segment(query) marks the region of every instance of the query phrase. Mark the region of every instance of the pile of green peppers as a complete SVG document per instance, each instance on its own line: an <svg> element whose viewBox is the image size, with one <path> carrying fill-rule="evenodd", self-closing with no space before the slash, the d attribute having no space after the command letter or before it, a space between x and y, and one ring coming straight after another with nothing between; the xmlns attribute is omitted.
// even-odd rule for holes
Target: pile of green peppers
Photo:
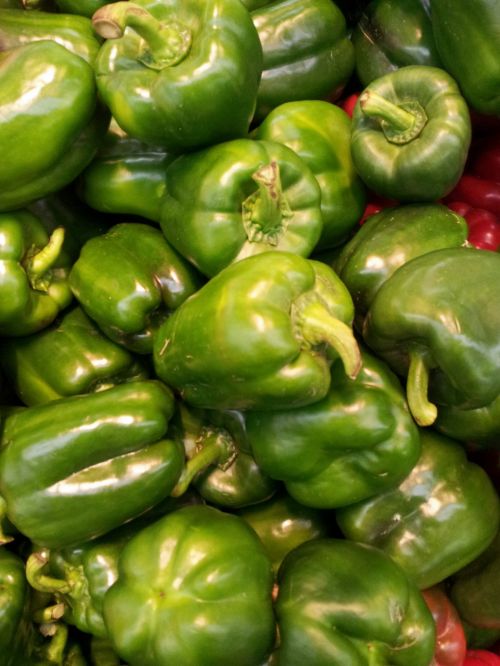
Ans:
<svg viewBox="0 0 500 666"><path fill-rule="evenodd" d="M0 473L0 666L469 666L500 662L500 540L500 253L477 246L453 196L476 145L500 136L500 2L487 0L0 0ZM500 152L487 176L500 187ZM493 472L483 454L497 456Z"/></svg>

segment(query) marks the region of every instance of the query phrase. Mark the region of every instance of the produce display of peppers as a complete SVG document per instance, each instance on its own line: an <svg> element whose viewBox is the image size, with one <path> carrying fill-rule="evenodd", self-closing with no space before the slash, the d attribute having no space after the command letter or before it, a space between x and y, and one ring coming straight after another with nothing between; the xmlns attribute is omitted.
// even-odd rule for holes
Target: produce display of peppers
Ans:
<svg viewBox="0 0 500 666"><path fill-rule="evenodd" d="M0 666L499 666L500 649L500 2L489 0L0 0L0 405Z"/></svg>

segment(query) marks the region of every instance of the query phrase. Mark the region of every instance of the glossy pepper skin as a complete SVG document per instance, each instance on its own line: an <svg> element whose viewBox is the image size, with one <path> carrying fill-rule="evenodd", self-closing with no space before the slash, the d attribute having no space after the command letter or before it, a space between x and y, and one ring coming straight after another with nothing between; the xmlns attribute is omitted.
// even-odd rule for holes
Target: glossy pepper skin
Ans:
<svg viewBox="0 0 500 666"><path fill-rule="evenodd" d="M236 663L248 666L259 666L272 648L275 631L271 597L273 580L271 564L257 536L242 519L207 506L193 506L179 509L146 528L128 542L120 555L118 579L104 597L104 616L115 651L130 665L159 666L186 663L198 666L224 666ZM160 635L157 630L160 626L166 628Z"/></svg>
<svg viewBox="0 0 500 666"><path fill-rule="evenodd" d="M30 336L8 338L0 343L2 369L19 397L25 405L30 406L80 394L102 391L118 384L147 379L149 371L134 355L105 336L79 306L75 306L64 312L50 327Z"/></svg>
<svg viewBox="0 0 500 666"><path fill-rule="evenodd" d="M435 432L421 429L422 453L418 462L407 477L398 487L365 501L337 510L337 521L346 538L378 547L392 557L422 589L433 586L463 568L485 550L494 538L499 525L499 498L490 480L482 468L470 462L460 444Z"/></svg>
<svg viewBox="0 0 500 666"><path fill-rule="evenodd" d="M435 632L433 619L417 587L398 565L384 553L372 547L339 539L319 539L304 543L289 553L284 560L278 574L279 593L275 605L280 635L279 663L295 666L307 663L323 666L338 664L349 666L368 666L372 664L411 666L430 666L434 651Z"/></svg>
<svg viewBox="0 0 500 666"><path fill-rule="evenodd" d="M46 40L29 43L0 53L0 73L3 93L0 120L0 139L3 157L0 167L0 211L7 211L24 206L37 199L59 190L74 180L90 161L95 153L109 121L109 115L98 102L93 69L86 61L54 41ZM45 112L50 104L50 113ZM29 145L37 148L28 150ZM20 151L19 146L27 146Z"/></svg>
<svg viewBox="0 0 500 666"><path fill-rule="evenodd" d="M417 256L442 248L453 247L462 247L467 245L468 227L464 219L443 205L421 203L392 206L370 216L344 246L334 264L335 269L352 295L356 310L356 321L359 328L378 290L398 268Z"/></svg>
<svg viewBox="0 0 500 666"><path fill-rule="evenodd" d="M30 636L30 626L28 621L29 589L26 579L24 561L17 555L2 546L0 552L0 653L5 666L19 666L27 662L29 645L31 641Z"/></svg>
<svg viewBox="0 0 500 666"><path fill-rule="evenodd" d="M321 194L318 183L306 163L289 148L273 141L253 141L249 139L237 139L177 158L167 169L166 176L167 185L161 208L161 228L170 244L207 276L213 276L230 264L250 256L271 250L291 252L307 257L313 250L320 236L323 226L320 204Z"/></svg>
<svg viewBox="0 0 500 666"><path fill-rule="evenodd" d="M258 35L246 8L237 0L140 0L136 2L118 2L105 5L92 16L94 29L107 40L101 49L96 64L97 83L101 97L120 126L130 135L153 145L162 145L176 154L220 142L246 134L255 109L257 91L262 69L262 51Z"/></svg>
<svg viewBox="0 0 500 666"><path fill-rule="evenodd" d="M147 381L120 385L103 392L67 398L17 411L5 419L0 457L0 493L7 505L7 516L16 527L35 544L51 548L66 546L98 536L134 517L169 495L182 471L185 455L179 445L165 436L174 408L174 399L170 390L159 382Z"/></svg>
<svg viewBox="0 0 500 666"><path fill-rule="evenodd" d="M464 169L471 138L471 126L467 104L453 78L443 69L428 66L410 65L396 70L374 80L362 92L354 109L351 142L353 162L360 176L368 187L379 195L402 202L434 201L446 195L457 183Z"/></svg>
<svg viewBox="0 0 500 666"><path fill-rule="evenodd" d="M496 0L431 0L430 4L434 37L439 54L446 68L457 80L465 97L472 108L482 113L496 115L500 114L500 8Z"/></svg>
<svg viewBox="0 0 500 666"><path fill-rule="evenodd" d="M68 281L71 264L68 257L63 254L64 229L60 227L55 230L50 237L40 220L26 209L0 214L0 335L16 337L28 335L47 327L72 300L72 296Z"/></svg>
<svg viewBox="0 0 500 666"><path fill-rule="evenodd" d="M264 56L262 77L258 88L256 119L262 119L275 107L288 101L333 98L339 97L354 69L354 50L347 31L345 17L336 4L328 0L309 0L306 6L301 0L276 0L252 11L251 15L261 42Z"/></svg>
<svg viewBox="0 0 500 666"><path fill-rule="evenodd" d="M244 259L224 269L177 309L160 327L155 337L153 356L156 375L179 392L189 405L213 409L274 409L296 407L322 399L330 386L329 360L341 355L348 375L356 376L360 366L360 352L350 326L353 313L352 300L333 270L323 264L286 252L268 252Z"/></svg>
<svg viewBox="0 0 500 666"><path fill-rule="evenodd" d="M248 412L245 417L247 436L257 463L271 478L282 480L289 494L303 505L318 508L332 508L348 505L383 492L398 485L416 463L420 454L420 441L417 428L407 409L403 392L397 378L386 365L367 352L362 352L362 368L354 380L346 377L340 362L333 363L331 370L332 378L329 391L323 399L310 405L289 410L255 411Z"/></svg>
<svg viewBox="0 0 500 666"><path fill-rule="evenodd" d="M83 247L79 257L71 269L69 281L72 292L83 309L111 339L131 350L143 354L151 353L153 341L153 334L163 319L198 289L202 282L197 271L168 244L160 230L147 224L131 222L116 224L105 234L89 240Z"/></svg>
<svg viewBox="0 0 500 666"><path fill-rule="evenodd" d="M428 0L372 0L363 8L352 33L352 38L355 54L355 72L362 86L366 86L375 79L399 68L410 65L418 65L443 67L438 54L433 34Z"/></svg>
<svg viewBox="0 0 500 666"><path fill-rule="evenodd" d="M321 191L321 211L323 219L323 230L316 246L317 250L338 246L345 241L359 220L364 210L366 195L364 185L354 168L351 156L350 144L351 124L350 118L340 107L321 100L306 100L285 103L273 109L256 129L253 135L256 139L280 142L289 147L306 162L319 183Z"/></svg>
<svg viewBox="0 0 500 666"><path fill-rule="evenodd" d="M420 425L431 425L439 411L439 405L452 405L461 409L472 409L487 406L499 396L500 389L500 305L497 285L500 278L500 255L486 250L459 247L436 250L413 259L401 267L381 286L374 299L365 320L363 335L369 347L388 361L399 374L407 377L407 394L410 410ZM464 285L474 285L473 290L463 289Z"/></svg>
<svg viewBox="0 0 500 666"><path fill-rule="evenodd" d="M166 187L165 171L173 158L163 147L148 145L127 135L112 119L103 143L92 161L79 177L77 187L79 196L93 209L106 213L134 215L156 222L160 219L161 203Z"/></svg>

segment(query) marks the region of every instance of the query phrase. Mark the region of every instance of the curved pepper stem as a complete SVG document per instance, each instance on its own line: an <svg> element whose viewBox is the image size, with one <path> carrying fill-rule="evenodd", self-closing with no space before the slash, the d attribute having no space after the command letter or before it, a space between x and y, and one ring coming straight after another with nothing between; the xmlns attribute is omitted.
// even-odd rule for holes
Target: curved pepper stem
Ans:
<svg viewBox="0 0 500 666"><path fill-rule="evenodd" d="M429 369L424 357L423 353L413 350L409 354L410 360L407 381L407 400L410 411L417 424L424 427L432 425L437 417L437 409L435 405L428 400Z"/></svg>
<svg viewBox="0 0 500 666"><path fill-rule="evenodd" d="M52 594L57 593L67 594L71 589L70 583L66 580L54 578L45 574L44 569L48 563L50 554L48 549L42 549L31 554L28 558L26 564L26 577L30 585L36 590Z"/></svg>
<svg viewBox="0 0 500 666"><path fill-rule="evenodd" d="M64 660L64 655L68 639L68 626L64 623L53 623L51 624L41 625L40 630L45 637L51 637L51 639L43 651L44 663L53 664L62 664Z"/></svg>
<svg viewBox="0 0 500 666"><path fill-rule="evenodd" d="M46 276L47 272L51 269L59 257L63 246L65 235L65 230L61 227L57 227L52 233L46 246L28 258L24 264L25 270L31 285L35 289L46 291L48 287Z"/></svg>
<svg viewBox="0 0 500 666"><path fill-rule="evenodd" d="M123 1L106 5L97 10L92 17L92 24L96 33L106 39L116 39L122 37L126 28L131 28L145 41L144 49L138 57L139 62L151 69L160 70L177 64L185 58L190 49L192 38L191 31L185 26L176 21L162 22L158 20L148 11L140 6L128 1Z"/></svg>
<svg viewBox="0 0 500 666"><path fill-rule="evenodd" d="M245 199L242 206L243 223L249 242L266 242L274 247L278 244L280 235L286 230L288 219L294 215L282 191L279 165L273 160L270 164L261 167L251 176L258 186L258 190Z"/></svg>
<svg viewBox="0 0 500 666"><path fill-rule="evenodd" d="M343 364L346 375L352 379L356 378L362 366L362 359L358 343L354 335L352 328L339 319L333 317L320 299L308 299L304 302L295 302L292 317L297 334L303 339L305 343L311 346L325 343L337 353Z"/></svg>
<svg viewBox="0 0 500 666"><path fill-rule="evenodd" d="M203 428L197 440L192 457L188 459L180 478L176 485L172 491L170 496L178 497L184 494L197 474L204 470L210 466L216 466L225 471L234 461L237 455L237 451L232 437L226 431L221 429Z"/></svg>
<svg viewBox="0 0 500 666"><path fill-rule="evenodd" d="M92 663L95 666L120 666L120 659L113 650L109 640L95 637L92 637L91 642L91 647L90 647Z"/></svg>
<svg viewBox="0 0 500 666"><path fill-rule="evenodd" d="M427 122L427 116L423 108L417 100L395 104L377 93L368 89L359 96L359 103L362 113L368 117L374 117L380 119L383 132L389 142L399 144L405 144L410 142L419 135Z"/></svg>

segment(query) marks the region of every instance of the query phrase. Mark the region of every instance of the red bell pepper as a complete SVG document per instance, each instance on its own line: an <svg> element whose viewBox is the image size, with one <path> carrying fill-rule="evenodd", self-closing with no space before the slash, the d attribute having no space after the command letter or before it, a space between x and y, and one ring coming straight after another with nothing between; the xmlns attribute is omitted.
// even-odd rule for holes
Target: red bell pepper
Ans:
<svg viewBox="0 0 500 666"><path fill-rule="evenodd" d="M500 657L492 652L484 650L467 650L466 657L463 666L500 666Z"/></svg>
<svg viewBox="0 0 500 666"><path fill-rule="evenodd" d="M466 653L466 640L463 626L457 611L443 590L436 586L422 591L424 598L433 616L436 627L436 643L433 666L463 666Z"/></svg>

